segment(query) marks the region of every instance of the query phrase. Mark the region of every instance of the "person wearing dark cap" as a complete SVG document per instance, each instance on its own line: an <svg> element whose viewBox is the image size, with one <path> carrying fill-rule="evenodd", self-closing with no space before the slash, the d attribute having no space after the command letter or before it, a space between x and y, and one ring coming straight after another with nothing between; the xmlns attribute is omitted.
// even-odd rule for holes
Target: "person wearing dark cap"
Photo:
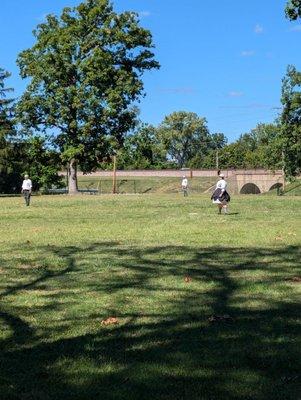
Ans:
<svg viewBox="0 0 301 400"><path fill-rule="evenodd" d="M224 213L224 214L228 214L228 203L230 200L230 196L227 191L227 181L226 183L224 174L220 173L219 176L220 178L216 185L216 187L211 197L213 204L217 204L218 208L218 212L220 215L223 209Z"/></svg>
<svg viewBox="0 0 301 400"><path fill-rule="evenodd" d="M32 189L32 182L27 174L25 174L24 179L22 184L22 188L21 193L23 194L25 201L25 205L28 206L30 205L30 200Z"/></svg>

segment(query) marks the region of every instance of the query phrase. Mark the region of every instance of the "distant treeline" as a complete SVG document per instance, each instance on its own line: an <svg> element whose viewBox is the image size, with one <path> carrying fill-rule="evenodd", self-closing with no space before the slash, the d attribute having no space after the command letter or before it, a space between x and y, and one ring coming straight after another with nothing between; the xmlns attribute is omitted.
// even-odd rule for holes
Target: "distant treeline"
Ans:
<svg viewBox="0 0 301 400"><path fill-rule="evenodd" d="M68 169L69 193L77 193L77 168L88 173L100 168L111 169L113 155L117 160L117 169L177 168L283 168L288 178L300 174L301 163L301 73L290 65L283 80L281 101L283 108L278 120L271 124L260 123L233 143L227 143L227 139L222 132L209 132L206 118L188 111L176 111L167 116L157 127L138 121L139 110L136 105L144 92L142 76L145 71L161 68L152 51L154 45L150 31L140 26L139 14L131 12L116 13L110 0L86 0L74 8L64 8L60 16L50 15L34 31L35 42L32 47L21 52L17 58L21 77L27 80L27 87L17 101L10 97L11 88L6 87L6 79L11 75L0 67L0 193L19 192L23 173L28 173L32 178L35 190L63 185L57 171ZM286 16L292 20L300 18L300 0L294 0L287 3Z"/></svg>

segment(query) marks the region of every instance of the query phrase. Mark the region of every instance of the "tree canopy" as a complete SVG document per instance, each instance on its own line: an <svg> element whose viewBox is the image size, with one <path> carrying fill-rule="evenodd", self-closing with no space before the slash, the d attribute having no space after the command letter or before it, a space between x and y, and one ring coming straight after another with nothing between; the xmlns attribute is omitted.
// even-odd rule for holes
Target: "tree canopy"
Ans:
<svg viewBox="0 0 301 400"><path fill-rule="evenodd" d="M17 147L13 144L11 139L15 136L14 121L13 122L14 110L13 99L9 97L9 93L13 90L10 88L6 87L6 79L9 78L10 74L2 68L0 68L0 193L8 193L16 190L20 183L21 164L17 152Z"/></svg>
<svg viewBox="0 0 301 400"><path fill-rule="evenodd" d="M297 71L295 67L291 66L288 66L286 75L283 80L282 91L282 96L281 100L283 105L283 109L281 117L281 134L284 160L284 164L286 175L290 177L298 175L301 171L301 73Z"/></svg>
<svg viewBox="0 0 301 400"><path fill-rule="evenodd" d="M190 112L178 111L166 116L158 128L158 135L168 154L169 158L175 162L177 166L181 168L187 165L188 162L199 155L203 155L207 154L211 139L205 118L200 118L196 113Z"/></svg>
<svg viewBox="0 0 301 400"><path fill-rule="evenodd" d="M30 78L30 82L18 105L18 111L23 125L50 135L53 144L59 147L63 161L68 163L70 172L69 185L69 192L77 192L77 179L76 170L78 165L85 173L97 167L102 158L109 155L122 144L125 133L133 128L137 110L132 106L144 94L143 89L142 75L144 71L160 67L151 50L153 46L151 33L140 26L137 14L130 12L117 14L108 0L86 0L77 7L64 9L60 17L48 15L45 23L40 24L34 32L36 42L33 47L20 53L17 61L23 78Z"/></svg>

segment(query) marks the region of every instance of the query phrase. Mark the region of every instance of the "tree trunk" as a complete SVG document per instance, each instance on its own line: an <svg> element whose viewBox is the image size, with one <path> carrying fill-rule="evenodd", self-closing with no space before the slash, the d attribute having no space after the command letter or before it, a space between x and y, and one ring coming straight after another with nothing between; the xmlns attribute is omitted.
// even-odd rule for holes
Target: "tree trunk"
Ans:
<svg viewBox="0 0 301 400"><path fill-rule="evenodd" d="M68 173L68 194L72 195L74 194L78 194L77 177L77 164L75 159L72 159L69 164Z"/></svg>

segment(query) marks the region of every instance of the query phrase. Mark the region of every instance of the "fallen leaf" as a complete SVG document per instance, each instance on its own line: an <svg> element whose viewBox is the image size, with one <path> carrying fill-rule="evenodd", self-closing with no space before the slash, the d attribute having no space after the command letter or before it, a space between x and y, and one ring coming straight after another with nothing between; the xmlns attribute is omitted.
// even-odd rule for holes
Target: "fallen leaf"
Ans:
<svg viewBox="0 0 301 400"><path fill-rule="evenodd" d="M109 317L106 319L101 321L101 324L106 326L107 325L118 324L119 322L119 320L115 317Z"/></svg>
<svg viewBox="0 0 301 400"><path fill-rule="evenodd" d="M189 276L185 276L184 280L187 284L188 283L192 281L192 278Z"/></svg>
<svg viewBox="0 0 301 400"><path fill-rule="evenodd" d="M279 236L278 236L274 238L276 239L274 240L282 241L283 239L283 237Z"/></svg>

